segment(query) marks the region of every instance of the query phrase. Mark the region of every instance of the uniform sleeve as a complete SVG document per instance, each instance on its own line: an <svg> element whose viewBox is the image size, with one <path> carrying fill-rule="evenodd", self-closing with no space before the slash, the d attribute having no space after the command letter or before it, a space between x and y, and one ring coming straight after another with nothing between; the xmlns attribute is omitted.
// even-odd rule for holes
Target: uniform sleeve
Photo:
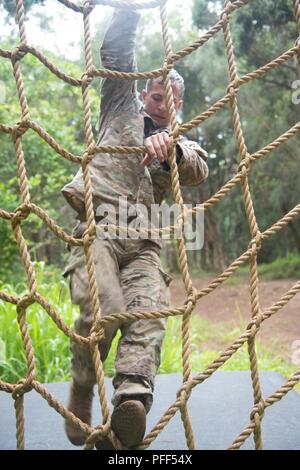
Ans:
<svg viewBox="0 0 300 470"><path fill-rule="evenodd" d="M135 54L136 29L140 15L136 11L124 9L115 10L112 20L104 38L100 51L102 64L106 69L124 72L132 72L137 70ZM135 80L124 80L107 78L102 81L101 96L101 105L98 129L101 130L113 116L120 114L124 108L129 109L132 104L137 99L136 84Z"/></svg>
<svg viewBox="0 0 300 470"><path fill-rule="evenodd" d="M177 145L177 159L179 156L178 170L181 184L187 186L194 186L199 184L203 182L208 176L209 172L207 162L208 157L207 152L202 149L198 143L188 140L181 140Z"/></svg>
<svg viewBox="0 0 300 470"><path fill-rule="evenodd" d="M207 153L195 142L183 139L176 145L176 154L180 183L184 186L195 186L203 182L208 176L209 172L207 162ZM155 202L159 205L171 190L171 183L170 168L167 162L159 163L158 160L154 160L151 164L149 168L153 182Z"/></svg>

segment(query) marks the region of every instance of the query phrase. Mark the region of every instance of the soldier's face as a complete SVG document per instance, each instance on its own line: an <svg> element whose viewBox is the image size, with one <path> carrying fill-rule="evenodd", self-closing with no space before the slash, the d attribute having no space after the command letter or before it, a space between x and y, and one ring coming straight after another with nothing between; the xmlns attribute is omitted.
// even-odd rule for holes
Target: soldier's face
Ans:
<svg viewBox="0 0 300 470"><path fill-rule="evenodd" d="M144 102L144 106L145 110L153 120L155 124L159 127L168 127L170 118L169 116L167 104L166 93L163 85L158 82L159 81L154 80L152 84L152 88L148 92L145 90L142 91L142 97ZM180 87L176 84L172 86L175 108L176 112L180 111L182 107L183 102L180 98Z"/></svg>

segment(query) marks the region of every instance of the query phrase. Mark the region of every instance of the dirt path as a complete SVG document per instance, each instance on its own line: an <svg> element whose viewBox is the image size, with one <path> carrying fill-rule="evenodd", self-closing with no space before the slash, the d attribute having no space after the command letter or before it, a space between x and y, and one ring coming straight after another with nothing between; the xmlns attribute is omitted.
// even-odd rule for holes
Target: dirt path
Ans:
<svg viewBox="0 0 300 470"><path fill-rule="evenodd" d="M233 326L246 327L251 317L250 298L249 286L246 281L240 281L237 285L233 285L226 283L220 286L213 292L201 299L197 305L196 312L217 324L221 322L231 324ZM266 346L276 346L276 350L280 351L287 360L291 361L291 356L293 352L292 344L296 340L300 340L300 294L297 294L286 306L263 323L259 337ZM262 309L270 306L274 303L294 285L298 281L290 279L288 280L276 280L264 282L260 281L259 292L261 305ZM185 291L182 281L175 278L171 284L171 294L172 304L177 306L183 304L185 297ZM213 278L199 279L193 279L194 285L197 289L201 289L209 285Z"/></svg>

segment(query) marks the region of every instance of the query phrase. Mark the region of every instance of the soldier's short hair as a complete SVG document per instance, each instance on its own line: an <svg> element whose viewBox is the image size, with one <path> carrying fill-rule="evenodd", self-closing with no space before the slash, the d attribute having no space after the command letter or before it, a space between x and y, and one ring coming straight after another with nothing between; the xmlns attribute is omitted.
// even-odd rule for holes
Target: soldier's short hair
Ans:
<svg viewBox="0 0 300 470"><path fill-rule="evenodd" d="M172 85L176 85L179 87L180 91L180 99L182 99L184 95L185 90L185 86L183 77L174 69L172 69L169 76L170 76L171 82ZM160 84L163 84L163 77L157 77L159 78L155 78L147 80L146 85L146 90L148 94L151 91L154 80Z"/></svg>

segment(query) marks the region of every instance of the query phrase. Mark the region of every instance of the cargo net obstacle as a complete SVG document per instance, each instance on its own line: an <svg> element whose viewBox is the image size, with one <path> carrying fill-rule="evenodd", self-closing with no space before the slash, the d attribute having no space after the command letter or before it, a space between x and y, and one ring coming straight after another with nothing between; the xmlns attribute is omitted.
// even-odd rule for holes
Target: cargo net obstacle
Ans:
<svg viewBox="0 0 300 470"><path fill-rule="evenodd" d="M103 369L97 344L103 336L104 323L120 320L150 319L156 317L182 316L182 356L183 384L177 392L176 399L144 439L139 448L144 450L152 443L179 410L181 415L188 448L195 449L193 431L188 411L188 400L194 389L211 376L247 342L250 362L254 401L248 425L228 448L237 450L253 434L256 449L263 449L261 423L266 409L283 398L300 381L300 369L282 386L269 397L262 397L255 343L255 339L262 323L278 312L283 307L300 291L300 280L275 303L265 310L260 309L258 288L257 255L264 241L281 230L300 213L300 204L262 233L257 223L248 180L248 174L254 162L269 155L271 151L281 146L300 131L299 122L271 143L253 154L248 153L243 133L237 99L240 87L260 77L294 56L300 61L300 42L273 61L252 72L240 77L237 72L230 26L230 18L236 10L246 5L251 0L225 1L219 20L211 29L187 47L177 52L173 53L169 33L165 1L150 1L86 0L81 7L67 0L58 0L67 7L83 15L86 70L80 78L76 79L63 73L40 52L28 44L25 26L23 0L16 0L16 6L20 37L20 44L12 51L0 49L0 57L11 61L18 92L21 114L20 121L11 127L1 123L0 131L11 135L15 148L21 199L21 204L11 213L0 208L0 217L10 223L28 279L28 292L23 296L10 295L4 291L0 291L0 300L16 305L16 313L26 357L27 365L27 376L13 384L0 380L0 390L11 393L15 408L17 449L25 449L24 428L24 395L34 388L62 417L71 420L87 433L85 449L93 449L96 442L108 435L117 450L123 448L111 429L109 406L106 394ZM186 302L177 308L146 312L118 313L102 318L91 248L96 235L96 225L94 217L89 163L97 152L134 154L146 152L144 147L128 147L96 146L92 129L89 96L89 86L94 78L100 76L119 80L128 79L147 79L163 76L171 122L174 147L169 158L173 194L175 201L181 208L181 215L176 222L181 238L177 240L180 269L186 292ZM233 126L241 160L237 173L213 196L199 206L206 212L239 184L241 188L250 230L251 241L247 250L206 287L200 290L195 289L189 272L184 235L184 222L187 212L182 196L176 160L175 143L179 136L196 127L228 104L231 108ZM90 348L96 372L98 392L102 413L102 424L92 427L83 422L65 408L36 378L34 350L29 333L26 311L33 303L38 303L52 319L60 330L73 340ZM38 292L35 271L22 230L22 222L32 214L40 218L57 237L70 244L83 247L85 252L94 322L88 337L82 337L73 332L58 315L53 305ZM125 73L95 68L93 64L89 20L96 3L123 8L159 8L165 53L165 61L160 69L142 73ZM62 157L82 166L84 180L87 229L82 239L76 239L64 231L43 209L32 202L26 172L26 156L23 151L22 137L30 129L35 132ZM249 263L250 274L251 318L245 331L202 372L192 375L190 363L190 350L189 327L191 316L200 299L211 293L245 263ZM81 87L84 113L84 124L86 145L84 153L79 156L72 154L35 122L31 120L23 82L21 66L22 58L29 53L33 54L58 77L73 86ZM225 95L207 110L190 121L181 125L177 124L169 72L177 61L194 52L221 30L224 34L230 81ZM295 18L300 35L300 0L293 0ZM123 228L114 226L109 229L119 232ZM198 206L190 210L195 214ZM174 226L168 228L171 234Z"/></svg>

